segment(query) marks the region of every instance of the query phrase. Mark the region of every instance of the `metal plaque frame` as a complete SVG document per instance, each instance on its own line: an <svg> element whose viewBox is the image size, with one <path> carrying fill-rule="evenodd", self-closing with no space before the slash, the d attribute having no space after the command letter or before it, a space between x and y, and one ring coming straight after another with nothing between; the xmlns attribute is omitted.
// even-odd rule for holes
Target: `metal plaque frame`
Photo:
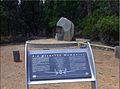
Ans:
<svg viewBox="0 0 120 89"><path fill-rule="evenodd" d="M31 45L36 48L37 47L36 44L30 43L31 42L26 42L25 47L25 73L26 85L26 89L29 89L29 85L36 84L45 84L54 83L58 83L73 82L91 82L91 86L92 84L91 88L94 89L99 89L97 87L96 72L95 64L92 50L89 42L87 43L87 47L82 48L81 47L78 51L82 52L86 52L88 57L89 64L91 73L91 78L87 78L73 79L69 79L55 80L47 80L33 81L30 80L30 69L28 65L28 60L29 62L28 55L29 49L27 48L31 47ZM45 52L54 52L51 50L45 50ZM73 52L77 51L77 50L72 49Z"/></svg>

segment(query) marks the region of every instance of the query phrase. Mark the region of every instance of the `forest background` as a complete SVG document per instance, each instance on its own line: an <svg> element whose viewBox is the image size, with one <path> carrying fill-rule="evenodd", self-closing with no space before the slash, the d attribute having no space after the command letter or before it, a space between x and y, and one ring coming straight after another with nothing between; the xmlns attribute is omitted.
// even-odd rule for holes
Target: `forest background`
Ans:
<svg viewBox="0 0 120 89"><path fill-rule="evenodd" d="M119 0L43 0L45 1L39 0L12 0L1 0L0 3L0 20L1 18L0 25L0 43L20 42L24 42L28 40L47 37L48 38L54 38L55 34L55 30L57 21L62 17L66 17L67 18L73 22L75 26L75 33L74 37L77 38L86 38L91 40L92 41L99 41L103 43L108 45L115 46L119 44Z"/></svg>

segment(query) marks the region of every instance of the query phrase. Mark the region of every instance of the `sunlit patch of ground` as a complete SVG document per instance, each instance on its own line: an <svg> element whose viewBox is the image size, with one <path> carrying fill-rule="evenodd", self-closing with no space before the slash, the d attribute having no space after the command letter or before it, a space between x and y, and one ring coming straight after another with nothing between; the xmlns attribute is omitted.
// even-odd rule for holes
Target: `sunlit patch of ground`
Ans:
<svg viewBox="0 0 120 89"><path fill-rule="evenodd" d="M25 89L25 71L24 66L25 68L24 61L24 45L9 45L5 46L1 46L0 52L1 52L0 56L1 72L1 82L0 80L1 85L1 89ZM114 52L112 51L105 51L97 49L93 49L94 54L95 58L96 67L97 75L98 85L98 89L119 89L119 59L116 59L114 56ZM30 86L30 89L91 89L91 84L88 82L82 82L78 83L70 83L54 84L36 85L34 85ZM16 48L18 48L20 51L21 62L16 63L13 59L13 56L12 51Z"/></svg>

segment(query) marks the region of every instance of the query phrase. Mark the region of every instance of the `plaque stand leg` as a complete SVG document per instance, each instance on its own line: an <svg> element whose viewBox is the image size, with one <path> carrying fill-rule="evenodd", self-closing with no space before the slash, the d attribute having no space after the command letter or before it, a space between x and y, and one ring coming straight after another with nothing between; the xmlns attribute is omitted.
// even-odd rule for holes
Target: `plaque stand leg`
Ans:
<svg viewBox="0 0 120 89"><path fill-rule="evenodd" d="M29 89L28 78L27 76L26 79L26 89Z"/></svg>
<svg viewBox="0 0 120 89"><path fill-rule="evenodd" d="M29 87L27 83L26 85L26 89L29 89Z"/></svg>
<svg viewBox="0 0 120 89"><path fill-rule="evenodd" d="M97 81L93 81L91 82L92 88L93 89L98 89L97 86Z"/></svg>

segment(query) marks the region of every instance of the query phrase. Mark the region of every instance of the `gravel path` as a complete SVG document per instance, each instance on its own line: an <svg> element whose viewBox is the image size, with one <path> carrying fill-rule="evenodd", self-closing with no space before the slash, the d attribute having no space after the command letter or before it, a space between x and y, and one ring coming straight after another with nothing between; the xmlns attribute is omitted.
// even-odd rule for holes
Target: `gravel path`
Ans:
<svg viewBox="0 0 120 89"><path fill-rule="evenodd" d="M1 89L25 89L25 80L24 57L24 44L20 45L13 45L1 46L0 52L0 56L1 72L1 79L0 83L1 85ZM93 49L94 54L95 58L96 68L97 72L98 88L99 89L119 89L119 59L116 59L114 56L114 52L112 51L105 51L97 49ZM91 83L87 82L79 83L70 83L54 84L36 85L34 85L30 86L30 89L92 89L90 88L90 84ZM21 62L15 63L13 60L13 56L12 51L17 48L21 51L20 52Z"/></svg>

